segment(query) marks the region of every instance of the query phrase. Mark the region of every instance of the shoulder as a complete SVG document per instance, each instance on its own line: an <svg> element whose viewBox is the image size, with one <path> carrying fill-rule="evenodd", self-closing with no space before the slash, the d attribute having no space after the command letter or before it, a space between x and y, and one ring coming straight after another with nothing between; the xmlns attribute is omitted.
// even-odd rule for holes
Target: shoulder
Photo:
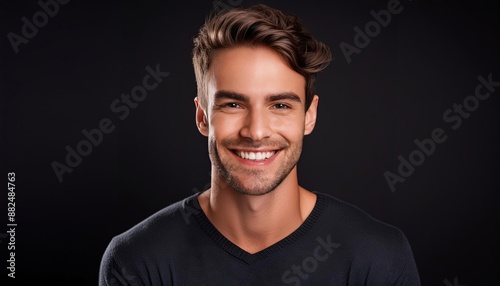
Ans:
<svg viewBox="0 0 500 286"><path fill-rule="evenodd" d="M192 233L193 227L196 223L193 215L200 211L192 201L196 199L196 195L189 197L165 207L126 231L112 238L105 251L101 261L100 272L100 285L113 285L112 280L120 281L124 280L137 282L142 280L151 275L150 270L156 267L165 267L171 264L179 247L193 236ZM157 265L160 261L162 265Z"/></svg>
<svg viewBox="0 0 500 286"><path fill-rule="evenodd" d="M322 215L326 223L330 222L332 227L337 228L342 228L343 232L361 236L365 238L380 239L389 239L394 236L399 237L403 234L401 230L389 224L383 222L373 217L355 205L345 202L330 195L322 193L315 193L318 195L318 199L323 201L324 206Z"/></svg>
<svg viewBox="0 0 500 286"><path fill-rule="evenodd" d="M398 228L374 218L359 208L353 205L326 194L318 193L318 198L323 201L324 205L320 220L318 222L323 229L328 232L342 244L344 249L349 252L352 257L362 257L366 262L368 258L378 259L378 257L383 257L388 258L397 255L403 248L407 247L408 243L407 239L401 230Z"/></svg>
<svg viewBox="0 0 500 286"><path fill-rule="evenodd" d="M152 258L156 257L160 253L166 253L176 249L175 243L185 241L183 238L189 236L192 225L196 223L193 215L200 211L193 204L193 200L196 200L196 194L170 205L160 210L137 224L128 230L112 238L105 252L103 259L107 257L111 257L117 262L133 259Z"/></svg>
<svg viewBox="0 0 500 286"><path fill-rule="evenodd" d="M121 247L126 246L134 248L140 247L142 251L147 251L147 248L152 246L153 248L159 243L165 242L166 237L170 242L172 237L182 238L183 233L188 232L190 225L195 222L192 216L200 210L193 206L192 201L196 199L195 195L174 203L160 210L123 233L116 236L112 239L111 244L116 247Z"/></svg>
<svg viewBox="0 0 500 286"><path fill-rule="evenodd" d="M371 273L366 275L370 275L376 277L387 277L387 281L391 281L390 285L419 285L418 278L418 274L410 245L405 235L399 228L383 222L374 218L359 208L351 204L347 203L327 194L317 193L318 197L325 203L320 223L321 227L328 230L332 235L333 240L340 244L339 251L347 256L353 265L352 271L359 271L360 278L366 274L363 271L369 268ZM403 282L408 284L399 284Z"/></svg>

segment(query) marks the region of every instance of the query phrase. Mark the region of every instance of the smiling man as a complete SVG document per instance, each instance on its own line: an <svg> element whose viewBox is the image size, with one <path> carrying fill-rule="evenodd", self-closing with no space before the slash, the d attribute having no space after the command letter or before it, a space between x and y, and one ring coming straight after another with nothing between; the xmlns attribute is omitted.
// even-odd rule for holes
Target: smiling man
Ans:
<svg viewBox="0 0 500 286"><path fill-rule="evenodd" d="M194 41L193 60L199 95L194 100L196 108L196 123L200 133L208 138L208 149L212 165L211 188L167 207L111 241L101 262L100 285L390 285L420 285L418 273L408 241L400 230L376 220L355 207L322 193L309 191L298 185L297 165L302 149L303 137L313 131L316 122L319 97L314 94L314 82L317 74L327 66L331 59L329 49L306 32L297 18L262 5L245 9L235 9L211 18L207 21Z"/></svg>

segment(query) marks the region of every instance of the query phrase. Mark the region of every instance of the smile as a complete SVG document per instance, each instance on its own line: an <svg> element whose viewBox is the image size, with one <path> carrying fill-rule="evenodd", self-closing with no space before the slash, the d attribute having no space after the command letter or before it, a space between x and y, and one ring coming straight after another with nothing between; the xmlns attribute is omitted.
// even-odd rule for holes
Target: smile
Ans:
<svg viewBox="0 0 500 286"><path fill-rule="evenodd" d="M278 151L258 152L250 152L240 151L234 150L233 152L239 157L243 159L255 161L263 161L268 159L275 155L277 152Z"/></svg>

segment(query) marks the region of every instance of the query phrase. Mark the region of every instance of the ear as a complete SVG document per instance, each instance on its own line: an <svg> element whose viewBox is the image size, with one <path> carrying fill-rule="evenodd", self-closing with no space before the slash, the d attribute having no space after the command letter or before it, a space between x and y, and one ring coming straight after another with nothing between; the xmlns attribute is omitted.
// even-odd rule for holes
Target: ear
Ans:
<svg viewBox="0 0 500 286"><path fill-rule="evenodd" d="M305 118L305 124L304 135L309 135L313 130L315 126L317 115L317 108L319 100L319 99L318 95L314 95L314 96L311 103L309 108L306 113Z"/></svg>
<svg viewBox="0 0 500 286"><path fill-rule="evenodd" d="M207 136L208 136L208 125L207 116L205 110L203 110L202 106L201 106L197 97L196 98L195 96L194 101L196 108L196 124L199 131L202 135Z"/></svg>

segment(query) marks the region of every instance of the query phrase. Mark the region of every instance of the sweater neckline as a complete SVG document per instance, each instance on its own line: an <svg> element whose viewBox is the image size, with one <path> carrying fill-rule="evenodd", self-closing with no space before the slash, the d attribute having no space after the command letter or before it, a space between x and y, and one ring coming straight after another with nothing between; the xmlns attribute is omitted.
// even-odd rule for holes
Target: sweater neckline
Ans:
<svg viewBox="0 0 500 286"><path fill-rule="evenodd" d="M214 240L217 245L233 256L248 264L252 264L266 258L287 247L293 244L307 233L318 219L326 204L326 198L320 193L313 192L318 196L311 212L301 225L294 231L283 239L260 251L252 254L244 250L232 242L219 232L215 226L210 221L202 209L198 201L198 197L201 193L200 191L186 200L186 203L197 210L193 215L200 226L210 238Z"/></svg>

